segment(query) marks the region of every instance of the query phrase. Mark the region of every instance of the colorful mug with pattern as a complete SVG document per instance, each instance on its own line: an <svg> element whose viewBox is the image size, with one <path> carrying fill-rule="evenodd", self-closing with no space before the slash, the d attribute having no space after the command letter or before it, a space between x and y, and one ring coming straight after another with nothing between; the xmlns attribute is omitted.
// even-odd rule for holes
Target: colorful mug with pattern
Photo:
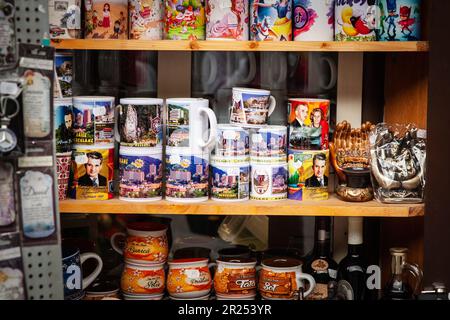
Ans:
<svg viewBox="0 0 450 320"><path fill-rule="evenodd" d="M223 201L240 201L249 199L250 171L250 167L248 162L238 163L226 163L214 160L217 158L212 158L211 161L212 176L211 197L212 200Z"/></svg>
<svg viewBox="0 0 450 320"><path fill-rule="evenodd" d="M72 98L64 98L60 99L54 99L54 123L55 135L56 153L62 153L71 151L74 137L73 126L74 122L73 107Z"/></svg>
<svg viewBox="0 0 450 320"><path fill-rule="evenodd" d="M164 38L171 40L205 40L205 1L195 1L173 0L165 0L165 15Z"/></svg>
<svg viewBox="0 0 450 320"><path fill-rule="evenodd" d="M287 198L287 164L259 164L251 163L251 177L252 181L250 198L257 200L281 200Z"/></svg>
<svg viewBox="0 0 450 320"><path fill-rule="evenodd" d="M349 0L335 0L335 41L376 41L376 32L379 22L379 15L378 0L357 1Z"/></svg>
<svg viewBox="0 0 450 320"><path fill-rule="evenodd" d="M232 103L230 117L230 123L242 126L243 127L258 127L267 124L269 116L272 114L276 106L276 99L271 95L269 90L236 87L232 89Z"/></svg>
<svg viewBox="0 0 450 320"><path fill-rule="evenodd" d="M263 126L259 129L252 129L250 135L250 161L253 163L286 163L287 153L286 151L287 147L287 126L271 126Z"/></svg>
<svg viewBox="0 0 450 320"><path fill-rule="evenodd" d="M224 124L218 124L217 129L217 134L215 146L214 153L217 158L223 158L223 160L230 159L236 160L248 161L249 149L249 133L247 129L240 127L236 125Z"/></svg>
<svg viewBox="0 0 450 320"><path fill-rule="evenodd" d="M164 4L162 0L129 0L129 20L130 30L129 39L138 40L162 40L163 36L164 18Z"/></svg>
<svg viewBox="0 0 450 320"><path fill-rule="evenodd" d="M162 199L162 184L163 172L162 149L156 148L143 148L125 147L121 146L119 152L119 174L120 178L119 189L119 199L129 201L135 201L139 202L146 201L154 201Z"/></svg>
<svg viewBox="0 0 450 320"><path fill-rule="evenodd" d="M121 277L121 291L126 294L139 295L159 295L165 292L165 276L164 263L161 263L152 265L138 264L132 263L125 259L125 265Z"/></svg>
<svg viewBox="0 0 450 320"><path fill-rule="evenodd" d="M421 34L421 26L420 22L421 14L421 0L379 0L380 12L380 25L377 31L378 39L380 41L416 41L420 40Z"/></svg>
<svg viewBox="0 0 450 320"><path fill-rule="evenodd" d="M150 265L163 263L167 260L169 249L167 233L168 227L163 224L152 222L135 222L127 224L127 234L120 232L113 234L110 240L111 245L114 250L123 255L125 260L130 263ZM116 238L120 236L126 238L124 249L120 248L116 243Z"/></svg>
<svg viewBox="0 0 450 320"><path fill-rule="evenodd" d="M334 41L334 0L323 0L319 1L311 0L293 0L293 25L294 41Z"/></svg>
<svg viewBox="0 0 450 320"><path fill-rule="evenodd" d="M223 258L216 261L217 267L214 277L214 288L217 296L239 299L251 298L256 295L257 282L256 267L256 260L251 258Z"/></svg>
<svg viewBox="0 0 450 320"><path fill-rule="evenodd" d="M206 40L237 40L244 41L248 40L249 36L248 22L249 20L249 11L248 0L208 0L206 10Z"/></svg>
<svg viewBox="0 0 450 320"><path fill-rule="evenodd" d="M263 1L257 0L250 0L250 36L251 40L262 41L292 41L292 0L267 0Z"/></svg>
<svg viewBox="0 0 450 320"><path fill-rule="evenodd" d="M212 281L208 263L208 259L200 258L192 258L190 259L177 259L168 262L169 268L167 279L167 290L170 296L176 298L185 298L189 299L202 297L209 294L212 286Z"/></svg>
<svg viewBox="0 0 450 320"><path fill-rule="evenodd" d="M84 0L85 10L85 33L84 35L86 39L128 39L128 0Z"/></svg>

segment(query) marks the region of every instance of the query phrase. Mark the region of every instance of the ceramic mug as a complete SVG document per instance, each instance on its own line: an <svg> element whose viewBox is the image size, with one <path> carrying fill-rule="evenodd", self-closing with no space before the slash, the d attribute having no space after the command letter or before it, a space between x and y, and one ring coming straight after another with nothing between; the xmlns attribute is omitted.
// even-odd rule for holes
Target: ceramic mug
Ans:
<svg viewBox="0 0 450 320"><path fill-rule="evenodd" d="M130 25L129 39L138 40L162 40L163 36L164 18L164 6L163 1L147 0L129 0L129 27Z"/></svg>
<svg viewBox="0 0 450 320"><path fill-rule="evenodd" d="M416 41L420 40L421 32L420 16L422 0L380 0L379 3L381 15L378 31L378 40L383 41Z"/></svg>
<svg viewBox="0 0 450 320"><path fill-rule="evenodd" d="M60 99L54 99L54 119L55 137L56 153L62 153L71 151L72 147L73 139L73 125L74 119L72 98L64 98Z"/></svg>
<svg viewBox="0 0 450 320"><path fill-rule="evenodd" d="M237 160L241 159L244 161L248 160L249 150L249 132L244 128L235 125L223 124L218 124L217 129L217 134L214 152L216 157L226 159L232 158Z"/></svg>
<svg viewBox="0 0 450 320"><path fill-rule="evenodd" d="M167 290L170 296L176 298L199 298L209 294L212 285L212 281L207 258L192 258L190 259L177 259L168 262L169 268L167 279Z"/></svg>
<svg viewBox="0 0 450 320"><path fill-rule="evenodd" d="M270 95L270 91L268 90L245 88L232 88L232 103L230 117L230 123L239 125L245 127L258 127L261 125L267 124L268 118L273 112L276 106L276 101L274 97Z"/></svg>
<svg viewBox="0 0 450 320"><path fill-rule="evenodd" d="M127 17L128 9L128 0L117 0L113 1L103 0L86 0L84 4L85 8L84 14L85 18L85 30L84 37L87 39L128 39L128 21Z"/></svg>
<svg viewBox="0 0 450 320"><path fill-rule="evenodd" d="M249 162L235 163L225 163L219 160L214 160L218 157L213 157L211 160L212 179L211 192L211 199L218 201L241 201L249 199L250 169Z"/></svg>
<svg viewBox="0 0 450 320"><path fill-rule="evenodd" d="M90 145L114 147L114 116L115 110L114 105L115 97L78 96L73 98L74 124L73 123L74 140L74 144L79 145Z"/></svg>
<svg viewBox="0 0 450 320"><path fill-rule="evenodd" d="M275 300L289 300L298 299L299 288L303 286L303 280L308 281L309 287L303 294L305 298L313 291L316 285L314 278L310 275L302 272L302 264L300 260L289 258L273 258L263 260L259 276L258 288L261 295L264 299Z"/></svg>
<svg viewBox="0 0 450 320"><path fill-rule="evenodd" d="M114 197L113 191L114 155L114 148L99 146L79 146L75 145L72 154L72 172L73 176L69 192L72 198L76 199L91 200L108 200Z"/></svg>
<svg viewBox="0 0 450 320"><path fill-rule="evenodd" d="M151 148L155 147L162 148L163 133L162 130L162 118L163 99L145 98L122 98L119 105L115 107L118 109L118 119L117 123L119 128L115 130L115 140L120 143L121 146L132 147L140 147Z"/></svg>
<svg viewBox="0 0 450 320"><path fill-rule="evenodd" d="M253 163L285 163L287 157L286 153L287 143L287 126L277 126L271 125L269 126L263 126L259 129L251 130L250 135L250 161Z"/></svg>
<svg viewBox="0 0 450 320"><path fill-rule="evenodd" d="M289 135L289 149L306 150L327 150L329 146L329 128L328 117L330 106L330 100L326 99L292 98L288 99L288 113Z"/></svg>
<svg viewBox="0 0 450 320"><path fill-rule="evenodd" d="M167 121L167 147L174 148L188 148L191 153L202 153L211 149L214 144L217 132L217 121L213 110L208 107L209 100L201 98L168 98L166 102L168 112ZM209 135L206 140L203 139L208 132L208 119L210 124Z"/></svg>
<svg viewBox="0 0 450 320"><path fill-rule="evenodd" d="M69 247L64 247L62 253L62 260L64 292L64 300L78 300L83 298L85 289L95 280L100 273L103 267L102 259L95 253L89 252L80 254L79 248ZM82 272L82 264L89 259L94 259L97 261L97 265L94 271L89 276L83 277Z"/></svg>
<svg viewBox="0 0 450 320"><path fill-rule="evenodd" d="M249 17L248 6L248 0L232 0L228 1L218 0L207 0L206 21L206 40L235 40L244 41L248 40L248 21Z"/></svg>
<svg viewBox="0 0 450 320"><path fill-rule="evenodd" d="M188 151L179 151L178 148L168 148L166 154L166 159L165 182L166 180L165 192L166 200L176 202L199 202L208 200L209 190L209 154L207 153L195 154Z"/></svg>
<svg viewBox="0 0 450 320"><path fill-rule="evenodd" d="M119 232L112 235L110 242L113 249L120 254L123 255L125 260L130 263L150 265L164 263L167 259L169 251L168 239L167 235L168 227L162 224L154 222L135 222L127 224L126 233ZM123 249L117 245L115 239L119 236L126 238L125 245Z"/></svg>
<svg viewBox="0 0 450 320"><path fill-rule="evenodd" d="M106 298L114 298L118 299L119 297L119 287L114 283L110 281L98 281L93 283L86 289L86 293L84 299L85 300L103 300Z"/></svg>
<svg viewBox="0 0 450 320"><path fill-rule="evenodd" d="M379 9L375 0L369 1L347 1L339 0L335 2L335 41L376 41L376 31L379 21Z"/></svg>
<svg viewBox="0 0 450 320"><path fill-rule="evenodd" d="M58 184L58 194L59 200L65 200L67 197L69 183L72 154L72 151L62 153L56 153L56 164Z"/></svg>
<svg viewBox="0 0 450 320"><path fill-rule="evenodd" d="M334 0L313 1L307 0L293 0L293 25L294 41L334 41Z"/></svg>
<svg viewBox="0 0 450 320"><path fill-rule="evenodd" d="M224 258L216 260L217 268L214 277L214 287L217 297L223 297L234 298L238 299L254 297L256 294L257 283L256 276L256 260L251 258Z"/></svg>
<svg viewBox="0 0 450 320"><path fill-rule="evenodd" d="M60 2L57 0L48 0L48 16L50 28L50 37L53 39L70 39L81 38L81 0L70 0L66 2Z"/></svg>
<svg viewBox="0 0 450 320"><path fill-rule="evenodd" d="M252 181L250 199L261 200L279 200L286 199L288 187L287 182L287 163L281 164L259 164L251 163L251 177Z"/></svg>
<svg viewBox="0 0 450 320"><path fill-rule="evenodd" d="M121 291L126 294L131 294L136 295L140 294L145 295L156 295L163 294L165 289L165 276L164 263L162 263L151 265L135 264L125 260L125 264L121 278Z"/></svg>
<svg viewBox="0 0 450 320"><path fill-rule="evenodd" d="M292 7L291 0L277 0L263 3L258 0L250 0L250 10L251 14L250 19L251 19L250 26L250 36L251 40L262 41L292 41Z"/></svg>
<svg viewBox="0 0 450 320"><path fill-rule="evenodd" d="M129 201L141 202L146 201L156 201L162 199L162 184L163 172L162 149L156 148L141 148L125 147L121 146L119 152L119 174L120 178L119 189L119 199Z"/></svg>
<svg viewBox="0 0 450 320"><path fill-rule="evenodd" d="M165 11L166 15L165 17L164 38L171 40L205 40L205 1L194 2L195 6L188 2L181 0L165 0Z"/></svg>

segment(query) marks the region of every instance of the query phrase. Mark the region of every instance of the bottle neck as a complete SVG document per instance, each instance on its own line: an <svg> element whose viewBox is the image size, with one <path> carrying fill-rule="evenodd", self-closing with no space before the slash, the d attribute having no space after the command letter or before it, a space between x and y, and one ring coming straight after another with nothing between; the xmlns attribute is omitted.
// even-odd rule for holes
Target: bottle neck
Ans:
<svg viewBox="0 0 450 320"><path fill-rule="evenodd" d="M328 240L324 240L326 241L318 241L315 243L315 247L314 252L315 252L315 256L324 257L329 257L331 254L330 245L330 241Z"/></svg>
<svg viewBox="0 0 450 320"><path fill-rule="evenodd" d="M358 257L362 255L363 245L361 244L348 244L348 256L354 256L354 257L358 256Z"/></svg>

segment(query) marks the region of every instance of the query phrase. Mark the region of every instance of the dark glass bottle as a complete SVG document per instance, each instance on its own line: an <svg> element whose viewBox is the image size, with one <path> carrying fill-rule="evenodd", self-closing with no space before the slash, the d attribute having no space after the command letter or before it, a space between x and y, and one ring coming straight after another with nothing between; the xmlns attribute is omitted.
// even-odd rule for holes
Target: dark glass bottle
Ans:
<svg viewBox="0 0 450 320"><path fill-rule="evenodd" d="M388 300L410 300L414 298L414 294L417 293L422 281L423 274L420 268L416 265L407 263L406 260L407 248L390 248L391 258L391 277L383 292L383 299ZM416 283L414 289L410 286L405 278L405 271L409 271L415 279Z"/></svg>
<svg viewBox="0 0 450 320"><path fill-rule="evenodd" d="M352 291L353 300L362 300L365 298L366 290L366 274L367 266L362 257L363 243L363 218L359 217L350 217L348 220L348 254L340 261L338 269L338 281L347 281Z"/></svg>
<svg viewBox="0 0 450 320"><path fill-rule="evenodd" d="M316 282L316 286L314 290L306 299L311 300L324 300L328 299L328 283L331 281L336 280L338 266L331 256L331 243L330 239L331 219L330 217L316 217L315 230L315 242L313 252L312 254L306 262L303 271L313 276Z"/></svg>

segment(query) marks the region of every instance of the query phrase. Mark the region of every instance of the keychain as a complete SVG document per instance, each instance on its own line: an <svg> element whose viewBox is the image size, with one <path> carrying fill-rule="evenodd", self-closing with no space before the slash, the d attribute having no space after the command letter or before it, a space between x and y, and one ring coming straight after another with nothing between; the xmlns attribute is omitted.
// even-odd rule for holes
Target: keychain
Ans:
<svg viewBox="0 0 450 320"><path fill-rule="evenodd" d="M8 96L4 96L0 98L0 152L5 153L12 151L16 147L17 143L17 138L15 133L10 129L8 127L12 118L13 118L19 113L20 107L19 103L14 97ZM7 104L9 100L14 102L15 108L12 113L7 113Z"/></svg>

